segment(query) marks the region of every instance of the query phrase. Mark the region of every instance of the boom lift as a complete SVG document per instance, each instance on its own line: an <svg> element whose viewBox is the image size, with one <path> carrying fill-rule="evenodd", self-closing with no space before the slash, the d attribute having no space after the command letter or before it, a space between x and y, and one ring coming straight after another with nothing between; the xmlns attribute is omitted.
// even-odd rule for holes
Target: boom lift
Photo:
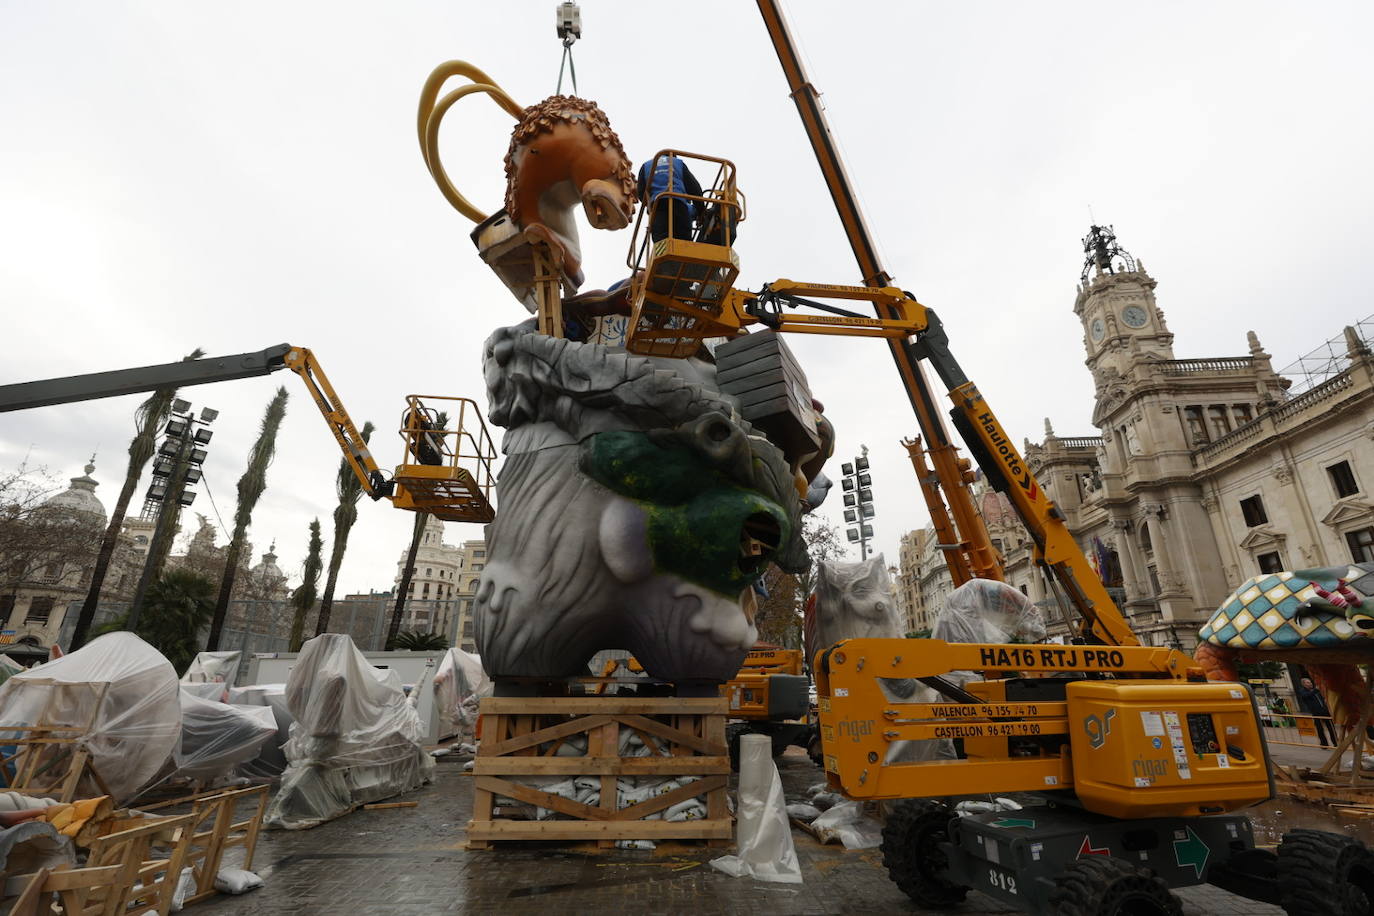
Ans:
<svg viewBox="0 0 1374 916"><path fill-rule="evenodd" d="M197 385L266 375L285 368L295 372L304 383L364 491L373 501L388 498L397 508L429 513L443 520L488 523L494 518L492 495L495 448L475 402L465 398L424 395L408 395L399 433L406 444L403 460L389 477L380 469L314 354L307 348L281 344L259 351L0 386L0 412L61 404L165 388ZM440 425L436 401L450 406L449 422Z"/></svg>
<svg viewBox="0 0 1374 916"><path fill-rule="evenodd" d="M856 639L821 649L814 662L827 781L853 798L903 800L889 810L883 841L884 862L896 884L920 905L945 907L961 901L971 886L1032 913L1178 913L1180 907L1167 888L1209 882L1250 898L1283 905L1289 914L1369 913L1374 902L1374 854L1350 837L1311 831L1289 833L1276 853L1256 848L1249 820L1232 812L1274 796L1268 754L1253 697L1242 684L1208 683L1186 655L1171 649L1142 647L996 417L952 356L939 318L905 294L898 300L878 259L811 83L807 80L777 0L757 2L878 315L910 332L886 337L929 448L933 473L927 473L920 440L906 443L957 585L968 574L1001 578L970 500L968 476L954 457L918 363L928 361L950 394L953 424L993 487L1006 494L1034 542L1037 561L1083 619L1073 645L970 645L931 640ZM1017 791L1042 793L1043 802L1019 811L959 816L943 801L952 796ZM909 741L962 740L962 759L903 762ZM935 688L945 702L917 703L894 698L891 682L910 678ZM981 672L984 678L958 686L944 677L952 671ZM954 542L941 494L963 539ZM763 317L757 301L744 312Z"/></svg>

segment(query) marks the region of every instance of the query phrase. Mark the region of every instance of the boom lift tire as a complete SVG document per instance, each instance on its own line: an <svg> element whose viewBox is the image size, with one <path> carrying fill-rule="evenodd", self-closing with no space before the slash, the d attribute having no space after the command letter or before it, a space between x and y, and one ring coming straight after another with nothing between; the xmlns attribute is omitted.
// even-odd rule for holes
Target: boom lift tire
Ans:
<svg viewBox="0 0 1374 916"><path fill-rule="evenodd" d="M741 745L742 736L753 732L748 723L727 723L725 731L725 737L732 771L738 772L740 767Z"/></svg>
<svg viewBox="0 0 1374 916"><path fill-rule="evenodd" d="M1374 911L1374 854L1353 837L1310 829L1296 829L1284 835L1278 850L1278 869L1281 907L1290 916L1365 916Z"/></svg>
<svg viewBox="0 0 1374 916"><path fill-rule="evenodd" d="M954 815L946 805L928 800L901 800L889 807L882 833L883 861L892 881L919 906L931 908L944 908L956 906L964 900L969 888L953 883L942 877L949 865L947 857L938 844L949 839L949 826Z"/></svg>
<svg viewBox="0 0 1374 916"><path fill-rule="evenodd" d="M1139 868L1127 861L1110 856L1090 855L1072 862L1059 876L1049 899L1052 911L1060 916L1182 916L1181 901L1170 891L1166 881L1157 877L1148 869Z"/></svg>

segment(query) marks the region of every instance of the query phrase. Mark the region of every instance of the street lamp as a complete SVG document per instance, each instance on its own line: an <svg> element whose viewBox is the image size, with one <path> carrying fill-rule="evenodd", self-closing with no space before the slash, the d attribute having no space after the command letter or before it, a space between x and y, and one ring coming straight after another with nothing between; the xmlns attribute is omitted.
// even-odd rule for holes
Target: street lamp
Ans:
<svg viewBox="0 0 1374 916"><path fill-rule="evenodd" d="M180 398L173 401L171 415L164 428L164 436L152 468L152 480L145 495L144 518L156 512L156 524L153 538L145 557L145 564L130 609L126 625L128 630L135 631L139 620L146 591L160 567L174 537L181 508L188 507L195 501L196 493L190 488L203 478L201 466L207 455L206 447L214 433L205 427L218 416L218 412L208 408L203 409L198 418L192 415L192 404Z"/></svg>
<svg viewBox="0 0 1374 916"><path fill-rule="evenodd" d="M847 529L848 542L860 544L861 559L867 559L868 550L867 543L874 535L873 527L866 522L876 516L873 505L872 484L866 445L861 445L861 456L855 457L853 461L842 464L842 481L845 522L854 526Z"/></svg>

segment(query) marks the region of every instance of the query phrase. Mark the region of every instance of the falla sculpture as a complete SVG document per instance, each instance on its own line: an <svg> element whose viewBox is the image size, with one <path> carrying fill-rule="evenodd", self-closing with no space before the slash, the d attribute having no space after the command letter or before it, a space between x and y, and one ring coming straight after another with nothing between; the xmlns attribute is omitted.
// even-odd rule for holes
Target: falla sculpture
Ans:
<svg viewBox="0 0 1374 916"><path fill-rule="evenodd" d="M483 667L495 678L583 675L594 652L608 648L629 649L652 676L676 682L717 682L733 677L757 637L752 589L770 563L797 573L810 564L801 535L801 516L827 489L820 472L834 433L822 418L807 454L790 454L742 416L738 398L720 390L710 345L687 360L640 356L614 345L563 338L560 327L532 319L493 332L481 352L491 421L505 428L496 520L487 529L487 557L474 604L475 636ZM435 71L420 98L420 137L430 171L450 203L479 225L472 235L482 256L531 312L540 298L537 257L549 252L561 271L559 293L574 294L584 278L576 225L578 209L595 229L626 228L634 214L635 186L630 164L605 114L591 101L560 94L523 109L475 66L452 61ZM504 210L487 216L451 185L438 156L438 122L459 97L486 93L516 119L505 161L507 184ZM440 98L442 84L454 75L473 81ZM818 485L804 505L808 480Z"/></svg>

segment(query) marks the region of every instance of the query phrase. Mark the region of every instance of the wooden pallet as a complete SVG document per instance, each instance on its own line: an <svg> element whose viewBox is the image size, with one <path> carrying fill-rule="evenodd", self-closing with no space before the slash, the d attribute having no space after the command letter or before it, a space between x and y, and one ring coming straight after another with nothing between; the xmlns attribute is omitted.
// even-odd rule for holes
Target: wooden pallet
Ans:
<svg viewBox="0 0 1374 916"><path fill-rule="evenodd" d="M468 848L485 849L494 841L517 840L594 841L607 846L620 839L697 839L724 846L732 837L732 824L725 795L730 769L724 735L727 707L723 698L646 698L591 696L586 697L488 698L481 701L482 737L474 764L474 815L468 826ZM621 776L699 777L692 783L627 807L617 808L617 778ZM600 803L593 807L514 781L521 777L600 777ZM497 815L495 798L504 797L566 815L566 819L518 820ZM684 821L646 820L642 819L699 795L706 799L707 818ZM667 752L643 757L619 757L618 752L622 725L636 731L647 746L658 738ZM563 743L580 734L587 739L587 756L554 756Z"/></svg>
<svg viewBox="0 0 1374 916"><path fill-rule="evenodd" d="M199 902L217 894L214 884L227 850L236 847L244 847L244 860L240 867L250 872L268 798L268 785L262 785L234 790L214 790L142 808L146 811L189 804L191 808L190 837L182 867L192 867L196 890L184 901L187 905ZM233 820L240 802L249 805L246 818L238 821Z"/></svg>

